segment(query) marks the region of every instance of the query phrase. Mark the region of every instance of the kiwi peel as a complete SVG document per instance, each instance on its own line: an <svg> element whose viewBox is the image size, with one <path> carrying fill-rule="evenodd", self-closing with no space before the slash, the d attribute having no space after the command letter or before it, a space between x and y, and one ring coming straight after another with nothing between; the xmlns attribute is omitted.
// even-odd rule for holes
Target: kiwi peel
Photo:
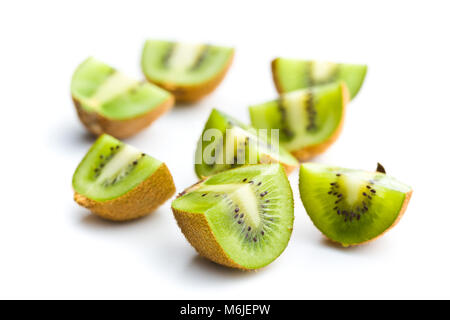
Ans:
<svg viewBox="0 0 450 320"><path fill-rule="evenodd" d="M314 224L327 238L344 246L344 247L368 243L382 236L396 225L404 214L412 194L412 189L408 186L391 177L379 171L371 172L336 167L313 163L303 163L300 168L300 178L299 183L300 195L306 211Z"/></svg>
<svg viewBox="0 0 450 320"><path fill-rule="evenodd" d="M175 97L177 101L184 102L195 102L214 91L222 81L231 65L234 54L233 48L202 44L192 44L158 40L147 40L144 46L141 62L142 69L148 81L149 81L171 92Z"/></svg>
<svg viewBox="0 0 450 320"><path fill-rule="evenodd" d="M280 145L290 152L300 161L305 161L324 152L336 141L340 134L343 126L346 107L349 101L349 93L346 85L343 81L294 91L282 94L278 100L273 100L262 104L250 106L249 110L252 125L259 129L280 129Z"/></svg>
<svg viewBox="0 0 450 320"><path fill-rule="evenodd" d="M174 182L170 172L165 164L108 135L104 134L98 138L81 162L73 175L74 200L80 205L87 208L95 214L103 218L116 221L123 221L142 217L152 212L172 196L175 192Z"/></svg>
<svg viewBox="0 0 450 320"><path fill-rule="evenodd" d="M358 93L364 81L367 71L367 66L363 65L340 63L321 61L305 60L282 58L278 57L271 62L272 74L276 89L279 93L283 93L313 86L342 81L346 83L350 93L350 98L353 99Z"/></svg>
<svg viewBox="0 0 450 320"><path fill-rule="evenodd" d="M292 191L283 168L280 164L265 164L241 167L222 172L203 180L182 192L172 203L172 210L179 226L188 241L197 251L201 255L212 261L225 266L246 270L258 269L267 265L276 259L285 249L289 241L293 226L294 217Z"/></svg>
<svg viewBox="0 0 450 320"><path fill-rule="evenodd" d="M115 69L91 57L85 60L77 69L72 77L71 92L78 116L85 127L92 133L96 135L106 133L119 138L130 137L148 126L173 106L175 98L170 93L152 84L131 79Z"/></svg>
<svg viewBox="0 0 450 320"><path fill-rule="evenodd" d="M281 163L285 169L287 174L299 166L298 161L287 151L282 147L277 145L279 141L275 141L270 136L258 134L255 128L245 124L234 118L216 109L213 109L206 123L196 149L195 172L199 178L204 178L219 172L245 165L251 164L274 163Z"/></svg>

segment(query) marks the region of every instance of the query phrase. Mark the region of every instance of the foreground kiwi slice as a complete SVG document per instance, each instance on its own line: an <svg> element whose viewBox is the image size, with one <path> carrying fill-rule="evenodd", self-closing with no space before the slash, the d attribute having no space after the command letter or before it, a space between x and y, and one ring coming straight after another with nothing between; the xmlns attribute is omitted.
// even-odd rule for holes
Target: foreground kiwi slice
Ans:
<svg viewBox="0 0 450 320"><path fill-rule="evenodd" d="M175 188L171 174L165 164L143 153L131 146L125 144L108 135L104 134L98 138L81 162L75 172L73 178L74 198L77 203L89 209L94 213L104 218L119 221L133 219L149 214L171 197L175 193Z"/></svg>
<svg viewBox="0 0 450 320"><path fill-rule="evenodd" d="M131 136L143 129L173 106L174 98L170 93L154 85L146 82L141 83L124 75L113 68L93 58L87 58L76 70L72 78L71 89L72 96L80 119L89 131L97 135L107 133L119 138L123 138Z"/></svg>
<svg viewBox="0 0 450 320"><path fill-rule="evenodd" d="M297 160L288 152L283 148L270 143L271 139L266 139L267 135L259 135L255 129L247 125L220 111L213 109L198 142L196 153L196 159L195 170L199 178L203 178L225 170L248 164L269 163L281 163L288 174L299 165Z"/></svg>
<svg viewBox="0 0 450 320"><path fill-rule="evenodd" d="M307 213L317 228L328 238L345 246L361 244L378 238L394 226L400 220L406 209L412 193L412 188L381 172L369 172L335 167L312 163L301 164L299 186L301 198Z"/></svg>
<svg viewBox="0 0 450 320"><path fill-rule="evenodd" d="M141 64L144 73L148 80L168 90L173 93L178 101L192 102L200 99L214 90L224 78L233 58L234 52L234 48L223 47L204 44L192 44L155 40L148 40L145 44L143 51Z"/></svg>
<svg viewBox="0 0 450 320"><path fill-rule="evenodd" d="M316 85L339 81L343 81L347 84L352 99L356 96L364 81L368 66L364 65L349 64L317 61L281 58L277 58L272 61L272 71L274 82L279 93L287 92Z"/></svg>
<svg viewBox="0 0 450 320"><path fill-rule="evenodd" d="M302 89L282 94L278 100L274 100L263 104L251 106L249 109L252 125L257 128L276 129L280 129L280 144L287 150L300 160L306 160L323 152L338 138L343 125L343 120L346 106L349 100L349 95L345 83L334 83Z"/></svg>
<svg viewBox="0 0 450 320"><path fill-rule="evenodd" d="M220 173L196 184L182 192L178 198L172 202L172 209L179 226L189 242L201 255L215 262L226 266L243 269L256 269L267 265L277 258L285 249L289 241L293 226L294 215L292 191L282 166L277 163L267 165L253 165L239 168Z"/></svg>

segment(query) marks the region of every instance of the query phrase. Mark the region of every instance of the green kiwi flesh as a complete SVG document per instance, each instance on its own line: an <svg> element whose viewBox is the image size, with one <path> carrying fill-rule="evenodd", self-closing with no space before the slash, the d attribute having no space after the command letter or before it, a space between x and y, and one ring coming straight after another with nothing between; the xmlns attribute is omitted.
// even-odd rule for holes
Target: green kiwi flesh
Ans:
<svg viewBox="0 0 450 320"><path fill-rule="evenodd" d="M340 126L345 109L345 101L342 83L336 82L329 84L302 89L282 94L278 100L273 100L262 104L250 106L249 109L252 126L259 129L279 129L280 144L287 150L291 152L297 151L307 147L318 145L330 139L336 132Z"/></svg>
<svg viewBox="0 0 450 320"><path fill-rule="evenodd" d="M288 152L283 148L271 143L272 140L265 135L258 134L255 129L216 109L213 109L206 123L198 144L196 152L196 157L195 170L198 177L202 178L233 168L244 165L272 162L278 162L284 165L288 168L294 168L299 166L298 161ZM217 134L214 136L208 136L212 132ZM217 129L213 131L208 131L211 129Z"/></svg>
<svg viewBox="0 0 450 320"><path fill-rule="evenodd" d="M330 166L314 163L303 163L300 168L300 175L299 186L301 199L307 212L315 226L328 238L345 246L360 244L373 240L384 233L396 224L405 211L412 191L410 187L381 172L369 172Z"/></svg>
<svg viewBox="0 0 450 320"><path fill-rule="evenodd" d="M298 89L339 81L343 81L347 84L352 99L357 95L364 81L367 70L367 65L337 63L331 62L307 60L290 59L284 58L277 58L272 63L272 71L275 82L280 93L293 91Z"/></svg>
<svg viewBox="0 0 450 320"><path fill-rule="evenodd" d="M132 79L106 64L90 57L78 66L72 78L71 87L71 91L73 98L79 102L84 110L97 113L109 119L120 120L131 119L143 115L156 108L171 97L171 94L165 90L146 82L142 82Z"/></svg>
<svg viewBox="0 0 450 320"><path fill-rule="evenodd" d="M153 158L126 144L106 134L102 134L96 141L85 156L75 171L72 182L74 190L78 193L90 199L97 201L105 201L117 198L131 190L137 186L155 172L160 166L163 163Z"/></svg>
<svg viewBox="0 0 450 320"><path fill-rule="evenodd" d="M267 265L278 257L285 249L289 241L293 226L294 216L292 191L282 166L278 164L266 164L242 167L217 174L186 190L172 203L172 207L175 211L204 216L215 239L230 260L244 269L256 269ZM191 237L197 236L190 231L199 230L194 226L181 230L192 244ZM200 246L211 247L209 243L198 242ZM200 253L202 248L196 248Z"/></svg>
<svg viewBox="0 0 450 320"><path fill-rule="evenodd" d="M214 78L226 68L233 55L234 50L233 48L203 44L193 44L174 42L159 40L147 40L144 46L141 63L143 71L147 78L151 81L157 83L177 85L198 85L209 81Z"/></svg>

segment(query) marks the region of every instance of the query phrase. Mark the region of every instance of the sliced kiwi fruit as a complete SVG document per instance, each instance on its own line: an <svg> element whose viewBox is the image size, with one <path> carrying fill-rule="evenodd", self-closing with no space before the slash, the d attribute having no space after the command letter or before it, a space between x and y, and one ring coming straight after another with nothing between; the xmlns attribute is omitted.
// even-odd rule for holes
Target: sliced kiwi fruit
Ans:
<svg viewBox="0 0 450 320"><path fill-rule="evenodd" d="M187 239L199 254L219 264L240 269L256 269L266 266L274 260L283 252L287 245L293 228L294 215L292 191L283 168L280 164L266 164L245 166L219 173L200 182L182 192L177 199L172 202L172 209L179 226Z"/></svg>
<svg viewBox="0 0 450 320"><path fill-rule="evenodd" d="M177 101L192 102L200 99L211 92L218 86L225 76L233 60L234 50L233 48L203 44L194 44L156 40L147 40L144 46L141 63L143 72L148 80L168 90L174 94Z"/></svg>
<svg viewBox="0 0 450 320"><path fill-rule="evenodd" d="M339 81L344 81L347 85L352 99L357 95L364 81L367 70L367 65L348 64L308 60L304 60L281 58L277 58L272 61L272 73L275 85L279 93L288 92L303 88Z"/></svg>
<svg viewBox="0 0 450 320"><path fill-rule="evenodd" d="M251 106L249 108L252 126L261 129L279 129L280 145L290 152L298 159L303 161L311 158L325 151L338 137L342 128L345 111L346 106L349 100L349 96L347 87L344 82L336 82L334 83L302 89L282 94L279 99L270 101L262 104Z"/></svg>
<svg viewBox="0 0 450 320"><path fill-rule="evenodd" d="M118 138L125 138L133 135L145 128L161 115L170 109L174 103L174 97L167 91L147 82L140 82L130 78L113 68L91 57L80 64L73 75L71 85L71 93L79 118L88 130L97 136L105 132Z"/></svg>
<svg viewBox="0 0 450 320"><path fill-rule="evenodd" d="M278 146L278 141L265 134L262 135L253 128L222 112L216 109L213 109L207 121L197 146L195 160L195 170L198 177L203 178L226 170L244 165L266 163L281 163L288 174L299 165L298 161L287 151L282 147Z"/></svg>
<svg viewBox="0 0 450 320"><path fill-rule="evenodd" d="M413 190L408 186L387 175L383 171L369 172L330 166L314 163L303 163L300 168L300 175L299 186L301 199L307 212L315 226L328 238L345 246L362 244L376 239L396 225L405 212Z"/></svg>
<svg viewBox="0 0 450 320"><path fill-rule="evenodd" d="M165 164L116 139L104 133L95 142L78 166L73 176L72 182L75 193L74 198L77 203L106 219L120 221L134 219L149 214L171 197L176 192L172 176Z"/></svg>

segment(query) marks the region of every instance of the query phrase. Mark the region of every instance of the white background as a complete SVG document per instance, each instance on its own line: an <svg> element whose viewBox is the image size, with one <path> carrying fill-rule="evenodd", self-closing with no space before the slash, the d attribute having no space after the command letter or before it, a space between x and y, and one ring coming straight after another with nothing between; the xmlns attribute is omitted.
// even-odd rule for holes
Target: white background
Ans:
<svg viewBox="0 0 450 320"><path fill-rule="evenodd" d="M450 80L449 5L446 1L369 1L242 1L125 1L121 3L110 1L3 1L0 5L0 64L1 142L0 298L206 298L241 299L276 298L450 298L449 207L450 178L448 173L450 116L449 93ZM180 232L170 210L170 200L149 217L127 223L111 223L95 217L72 201L71 177L75 168L93 141L78 121L70 97L70 78L77 65L88 56L94 56L135 77L142 78L139 63L142 46L146 38L176 39L190 42L201 41L236 46L236 58L224 82L214 93L195 105L176 108L127 142L167 163L174 177L178 192L197 181L192 167L195 144L211 109L215 107L248 122L247 106L276 97L268 63L276 56L307 58L369 64L369 71L359 95L349 106L343 133L337 143L314 161L361 169L375 169L378 160L390 174L415 188L412 200L402 222L384 237L369 245L344 249L326 242L307 217L298 195L298 170L290 176L296 202L294 231L286 251L271 265L257 272L243 272L222 267L199 258Z"/></svg>

